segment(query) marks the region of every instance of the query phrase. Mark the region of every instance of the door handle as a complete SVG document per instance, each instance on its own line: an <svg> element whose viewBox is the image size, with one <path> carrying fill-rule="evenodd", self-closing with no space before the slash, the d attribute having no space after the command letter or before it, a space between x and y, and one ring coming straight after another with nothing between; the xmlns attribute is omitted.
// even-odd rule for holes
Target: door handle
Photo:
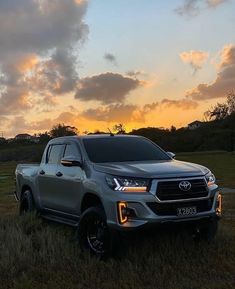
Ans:
<svg viewBox="0 0 235 289"><path fill-rule="evenodd" d="M43 171L42 169L39 173L42 175L46 174L45 173L44 169Z"/></svg>
<svg viewBox="0 0 235 289"><path fill-rule="evenodd" d="M60 172L58 172L57 171L56 176L60 177L64 175Z"/></svg>

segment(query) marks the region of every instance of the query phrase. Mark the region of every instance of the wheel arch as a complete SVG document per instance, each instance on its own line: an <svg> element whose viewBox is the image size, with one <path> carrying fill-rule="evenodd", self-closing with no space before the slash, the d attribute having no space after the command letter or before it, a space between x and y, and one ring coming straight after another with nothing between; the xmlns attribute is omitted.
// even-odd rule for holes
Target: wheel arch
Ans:
<svg viewBox="0 0 235 289"><path fill-rule="evenodd" d="M81 214L87 209L94 206L102 206L100 207L104 208L103 203L101 199L97 194L89 192L88 192L86 193L85 193L82 199L81 203L80 212Z"/></svg>

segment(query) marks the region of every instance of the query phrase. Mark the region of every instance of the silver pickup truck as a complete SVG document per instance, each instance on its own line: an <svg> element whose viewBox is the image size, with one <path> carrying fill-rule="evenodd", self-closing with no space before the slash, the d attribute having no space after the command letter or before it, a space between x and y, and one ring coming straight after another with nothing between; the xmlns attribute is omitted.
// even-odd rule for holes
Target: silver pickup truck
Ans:
<svg viewBox="0 0 235 289"><path fill-rule="evenodd" d="M19 164L16 169L16 196L20 203L20 214L36 211L42 216L48 219L78 227L78 236L81 246L100 256L105 256L112 252L118 232L123 231L134 230L152 225L153 226L164 223L190 223L200 238L212 239L216 233L221 212L221 196L213 174L208 168L196 164L179 161L174 159L174 154L163 150L154 143L144 137L128 135L114 135L100 135L65 137L57 138L50 141L45 149L40 165L26 164Z"/></svg>

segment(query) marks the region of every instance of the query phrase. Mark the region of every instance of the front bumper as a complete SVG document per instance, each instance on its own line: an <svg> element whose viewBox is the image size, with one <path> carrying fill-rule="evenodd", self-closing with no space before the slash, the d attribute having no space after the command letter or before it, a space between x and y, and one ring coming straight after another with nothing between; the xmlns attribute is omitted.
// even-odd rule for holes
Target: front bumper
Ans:
<svg viewBox="0 0 235 289"><path fill-rule="evenodd" d="M161 224L168 223L172 223L195 222L206 219L215 218L220 218L221 214L221 197L218 186L215 185L209 190L208 197L204 198L198 198L190 201L192 204L205 201L211 202L209 208L205 208L193 215L183 216L177 216L177 214L158 214L158 212L152 208L150 208L149 203L154 204L164 204L164 202L159 202L156 196L149 194L142 194L141 197L137 194L130 195L125 193L121 194L121 200L119 197L116 201L115 204L111 203L109 209L107 216L107 222L110 227L114 229L121 230L133 230L144 227ZM122 224L120 222L119 210L117 209L117 205L119 201L125 202L127 206L131 211L135 213L135 216L128 217L127 221ZM172 205L182 207L187 207L189 202L188 200L182 200L178 201L167 202L168 205Z"/></svg>

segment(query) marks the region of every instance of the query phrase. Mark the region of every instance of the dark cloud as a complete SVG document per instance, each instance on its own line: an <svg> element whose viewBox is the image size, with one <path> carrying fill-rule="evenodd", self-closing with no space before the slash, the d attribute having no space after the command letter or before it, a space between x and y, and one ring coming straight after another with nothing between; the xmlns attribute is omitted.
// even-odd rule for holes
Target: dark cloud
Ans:
<svg viewBox="0 0 235 289"><path fill-rule="evenodd" d="M200 10L198 6L198 0L185 0L183 4L175 9L175 12L181 16L186 16L184 15L190 16L194 16L198 15L198 14Z"/></svg>
<svg viewBox="0 0 235 289"><path fill-rule="evenodd" d="M51 1L43 0L20 0L20 4L18 0L0 0L0 44L1 50L0 54L8 56L13 51L27 53L38 53L40 54L56 47L64 47L73 43L80 39L84 38L88 29L83 19L87 6L87 1L82 1L78 4L72 0L55 0Z"/></svg>
<svg viewBox="0 0 235 289"><path fill-rule="evenodd" d="M35 92L52 95L57 95L67 93L75 89L76 83L78 79L78 75L75 67L76 63L76 58L73 56L71 51L66 49L58 49L58 47L48 60L40 61L31 72L30 76L27 78L32 88Z"/></svg>
<svg viewBox="0 0 235 289"><path fill-rule="evenodd" d="M115 56L116 55L114 55L111 53L105 53L104 55L104 59L111 63L115 65L117 65L117 60Z"/></svg>
<svg viewBox="0 0 235 289"><path fill-rule="evenodd" d="M84 22L84 18L87 7L87 1L83 1L67 0L63 1L57 0L50 1L44 0L22 0L20 2L16 0L0 1L0 105L0 112L3 114L13 114L17 111L23 110L34 107L38 103L55 104L54 97L57 95L66 93L74 89L78 76L75 68L76 62L76 58L72 52L75 44L79 41L84 41L88 31L88 27ZM38 102L36 98L41 95Z"/></svg>
<svg viewBox="0 0 235 289"><path fill-rule="evenodd" d="M75 96L75 98L79 99L84 101L95 100L102 102L103 104L107 104L123 102L128 94L133 90L141 86L143 83L139 80L124 76L121 74L108 72L102 74L91 76L93 77L86 77L82 79L78 82L77 90Z"/></svg>
<svg viewBox="0 0 235 289"><path fill-rule="evenodd" d="M93 109L89 109L83 112L82 116L88 119L97 121L114 122L127 122L131 120L133 112L137 109L137 106L129 104L113 104L104 107L100 107Z"/></svg>
<svg viewBox="0 0 235 289"><path fill-rule="evenodd" d="M0 104L0 114L3 115L9 115L17 112L21 110L26 111L31 108L32 108L32 103L29 95L27 89L21 86L17 86L19 87L8 87L5 91L1 93Z"/></svg>
<svg viewBox="0 0 235 289"><path fill-rule="evenodd" d="M176 8L175 11L175 12L181 16L185 16L190 17L197 16L202 10L214 8L224 3L230 1L228 0L184 0L183 4Z"/></svg>
<svg viewBox="0 0 235 289"><path fill-rule="evenodd" d="M214 82L210 84L200 84L195 88L187 92L186 96L193 99L198 100L210 99L215 98L225 97L227 92L233 90L235 86L235 45L229 45L224 47L221 53L221 61L219 65L219 69L216 78Z"/></svg>
<svg viewBox="0 0 235 289"><path fill-rule="evenodd" d="M147 76L147 73L143 71L137 70L129 70L131 71L127 71L126 74L127 75L131 77L146 76Z"/></svg>

